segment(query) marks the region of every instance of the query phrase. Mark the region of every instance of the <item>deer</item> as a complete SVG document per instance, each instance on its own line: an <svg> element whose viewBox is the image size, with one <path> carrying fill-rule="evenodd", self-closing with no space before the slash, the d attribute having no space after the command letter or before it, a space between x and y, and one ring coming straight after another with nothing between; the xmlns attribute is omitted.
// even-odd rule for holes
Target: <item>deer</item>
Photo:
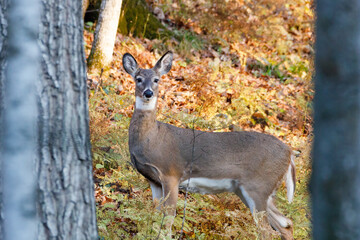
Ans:
<svg viewBox="0 0 360 240"><path fill-rule="evenodd" d="M179 188L187 188L189 192L195 192L203 194L215 194L225 192L235 193L248 208L253 216L256 212L265 211L267 219L271 227L280 233L282 239L287 240L293 239L293 226L292 221L283 215L276 207L274 203L274 196L279 185L285 180L288 200L291 204L294 195L296 182L294 156L290 147L272 135L251 131L221 132L210 132L176 127L156 120L157 100L159 96L159 85L161 77L169 72L172 66L173 53L169 50L158 60L153 68L147 69L140 68L134 57L130 53L123 54L123 66L126 72L131 75L135 83L135 105L129 129L129 148L132 165L148 180L151 188L153 201L163 201L163 205L170 208L166 214L175 217Z"/></svg>

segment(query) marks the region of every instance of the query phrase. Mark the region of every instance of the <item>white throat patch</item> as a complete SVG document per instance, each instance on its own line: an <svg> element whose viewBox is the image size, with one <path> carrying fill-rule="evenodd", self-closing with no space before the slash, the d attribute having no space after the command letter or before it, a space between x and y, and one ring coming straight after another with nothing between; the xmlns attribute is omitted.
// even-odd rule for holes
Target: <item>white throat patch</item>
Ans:
<svg viewBox="0 0 360 240"><path fill-rule="evenodd" d="M154 110L156 106L157 98L158 97L154 97L149 100L150 101L145 101L140 97L136 96L136 100L135 105L136 109L141 110Z"/></svg>

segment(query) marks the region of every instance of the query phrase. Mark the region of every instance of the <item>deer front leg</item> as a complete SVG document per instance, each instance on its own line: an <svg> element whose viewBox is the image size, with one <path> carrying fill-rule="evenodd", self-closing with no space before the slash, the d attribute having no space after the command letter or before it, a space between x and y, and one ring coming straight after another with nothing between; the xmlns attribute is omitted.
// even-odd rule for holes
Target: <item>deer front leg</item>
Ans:
<svg viewBox="0 0 360 240"><path fill-rule="evenodd" d="M165 219L166 219L165 224L166 228L170 230L170 235L171 233L171 229L176 213L176 205L178 197L179 185L179 181L177 178L171 177L167 177L163 179L162 184L163 195L165 200L164 205L165 209L164 210L166 215L167 215Z"/></svg>

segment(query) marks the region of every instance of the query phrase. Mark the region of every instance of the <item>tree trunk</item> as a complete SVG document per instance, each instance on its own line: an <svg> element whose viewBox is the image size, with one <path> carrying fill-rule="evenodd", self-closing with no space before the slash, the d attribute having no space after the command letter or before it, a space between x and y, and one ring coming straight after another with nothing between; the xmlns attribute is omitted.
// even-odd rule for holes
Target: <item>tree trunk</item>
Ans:
<svg viewBox="0 0 360 240"><path fill-rule="evenodd" d="M18 100L7 101L5 107L3 99L5 78L3 69L6 64L5 52L7 45L7 20L5 16L7 5L7 0L0 0L0 116L4 115L4 109L9 111L21 106L27 95L23 90L28 86L20 84L23 79L32 77L37 89L36 93L38 110L36 117L37 122L37 137L36 146L27 143L22 145L18 138L8 140L13 154L18 154L18 149L31 148L36 151L35 160L32 165L36 172L37 180L37 227L31 227L37 231L37 239L97 239L97 234L89 134L85 57L83 43L83 26L81 6L81 1L50 1L42 0L41 23L37 24L33 19L28 20L18 11L17 18L21 17L22 22L27 21L25 31L21 28L13 27L13 31L40 37L36 41L41 51L41 69L36 73L29 73L25 71L28 65L34 65L36 60L27 60L10 68L10 62L8 72L18 74L15 81L12 77L7 80L6 90L15 88L16 92L6 92L6 97L13 98L24 96ZM17 130L21 137L36 129L30 126L19 130L18 122L25 123L33 119L26 116L19 116L13 121L5 120L7 131L2 131L4 126L0 124L1 140L6 132L6 139L15 133L13 129ZM29 46L28 41L12 38L11 43L20 42L21 49L11 52L20 56L30 56L37 47ZM23 194L29 198L22 202L22 210L31 217L31 196ZM16 184L17 180L12 180L14 192L24 193ZM1 213L0 224L0 239L2 239L4 222ZM27 167L31 171L31 167L22 162L13 172ZM24 233L24 225L18 222L16 232ZM0 163L7 161L12 162L11 154L1 159ZM37 34L30 31L34 25L40 30ZM28 114L37 113L29 108ZM29 7L23 6L24 11L28 11ZM29 234L26 239L32 239ZM7 198L13 196L3 195ZM21 239L14 237L10 239Z"/></svg>
<svg viewBox="0 0 360 240"><path fill-rule="evenodd" d="M6 51L5 51L7 43L7 19L6 15L8 4L8 0L0 0L0 153L1 155L2 144L1 140L3 135L2 121L4 108L4 103L3 99L4 93L5 71L6 61ZM3 239L3 217L2 196L3 196L2 191L2 177L0 177L0 239ZM0 155L0 172L2 172L2 158Z"/></svg>
<svg viewBox="0 0 360 240"><path fill-rule="evenodd" d="M90 72L100 72L102 69L107 70L112 60L113 49L116 37L117 29L121 10L122 0L103 0L101 4L100 13L95 32L94 40L90 55L88 59L88 66Z"/></svg>
<svg viewBox="0 0 360 240"><path fill-rule="evenodd" d="M92 164L89 135L89 125L85 59L83 37L82 1L68 1L42 0L42 6L43 10L40 27L39 42L42 52L41 73L38 87L40 116L39 117L39 157L36 162L39 186L39 213L41 220L38 239L97 239L97 234L92 172Z"/></svg>
<svg viewBox="0 0 360 240"><path fill-rule="evenodd" d="M313 233L314 239L360 239L360 157L360 2L356 0L343 1L337 0L332 1L324 0L317 0L317 15L316 70L315 125L315 137L313 153L313 172L311 182L312 203L313 211Z"/></svg>
<svg viewBox="0 0 360 240"><path fill-rule="evenodd" d="M3 224L4 233L2 237L9 240L36 240L37 228L38 221L36 213L36 179L34 161L36 157L37 121L36 82L38 78L39 68L39 50L37 42L38 29L40 17L40 0L13 0L9 6L8 17L8 33L7 58L8 63L6 67L4 85L0 86L4 91L3 99L6 106L3 111L1 126L3 130L1 137L2 145L1 153L2 165L2 170L1 175L3 178L2 184L3 192L2 200L4 208L3 212L6 220Z"/></svg>
<svg viewBox="0 0 360 240"><path fill-rule="evenodd" d="M84 19L86 12L87 9L89 5L90 1L88 0L82 0L82 18Z"/></svg>

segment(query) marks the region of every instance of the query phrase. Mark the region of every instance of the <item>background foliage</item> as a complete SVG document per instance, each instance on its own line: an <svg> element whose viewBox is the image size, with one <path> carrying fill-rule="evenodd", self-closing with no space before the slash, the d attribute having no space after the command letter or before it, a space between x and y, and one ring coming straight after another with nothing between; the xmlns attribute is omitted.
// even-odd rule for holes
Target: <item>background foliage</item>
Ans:
<svg viewBox="0 0 360 240"><path fill-rule="evenodd" d="M287 204L284 186L280 187L277 197L279 208L294 221L294 239L310 239L311 219L309 207L309 196L307 187L310 171L310 147L312 139L312 112L313 86L311 81L313 72L314 12L311 0L203 0L199 1L181 0L147 0L151 12L155 12L168 34L160 34L154 30L156 37L144 38L146 30L138 31L145 24L138 22L139 26L127 29L127 35L117 34L112 68L101 76L89 75L89 97L91 138L93 150L99 232L102 239L157 239L163 215L154 208L151 199L151 192L147 181L130 166L127 143L129 122L133 112L134 94L134 85L131 78L122 68L122 55L129 51L137 60L142 68L150 68L166 50L171 49L175 54L173 68L161 81L158 109L158 120L182 127L193 127L197 129L213 131L230 131L249 130L270 133L290 145L296 153L297 177L297 187L293 204ZM184 231L187 239L257 239L267 228L261 221L261 215L257 226L246 206L234 194L207 195L189 194ZM173 232L178 239L181 226L184 203L184 193L180 193ZM94 22L87 22L84 36L88 55L93 37ZM126 18L127 23L136 20ZM272 232L273 238L277 238L276 233Z"/></svg>

